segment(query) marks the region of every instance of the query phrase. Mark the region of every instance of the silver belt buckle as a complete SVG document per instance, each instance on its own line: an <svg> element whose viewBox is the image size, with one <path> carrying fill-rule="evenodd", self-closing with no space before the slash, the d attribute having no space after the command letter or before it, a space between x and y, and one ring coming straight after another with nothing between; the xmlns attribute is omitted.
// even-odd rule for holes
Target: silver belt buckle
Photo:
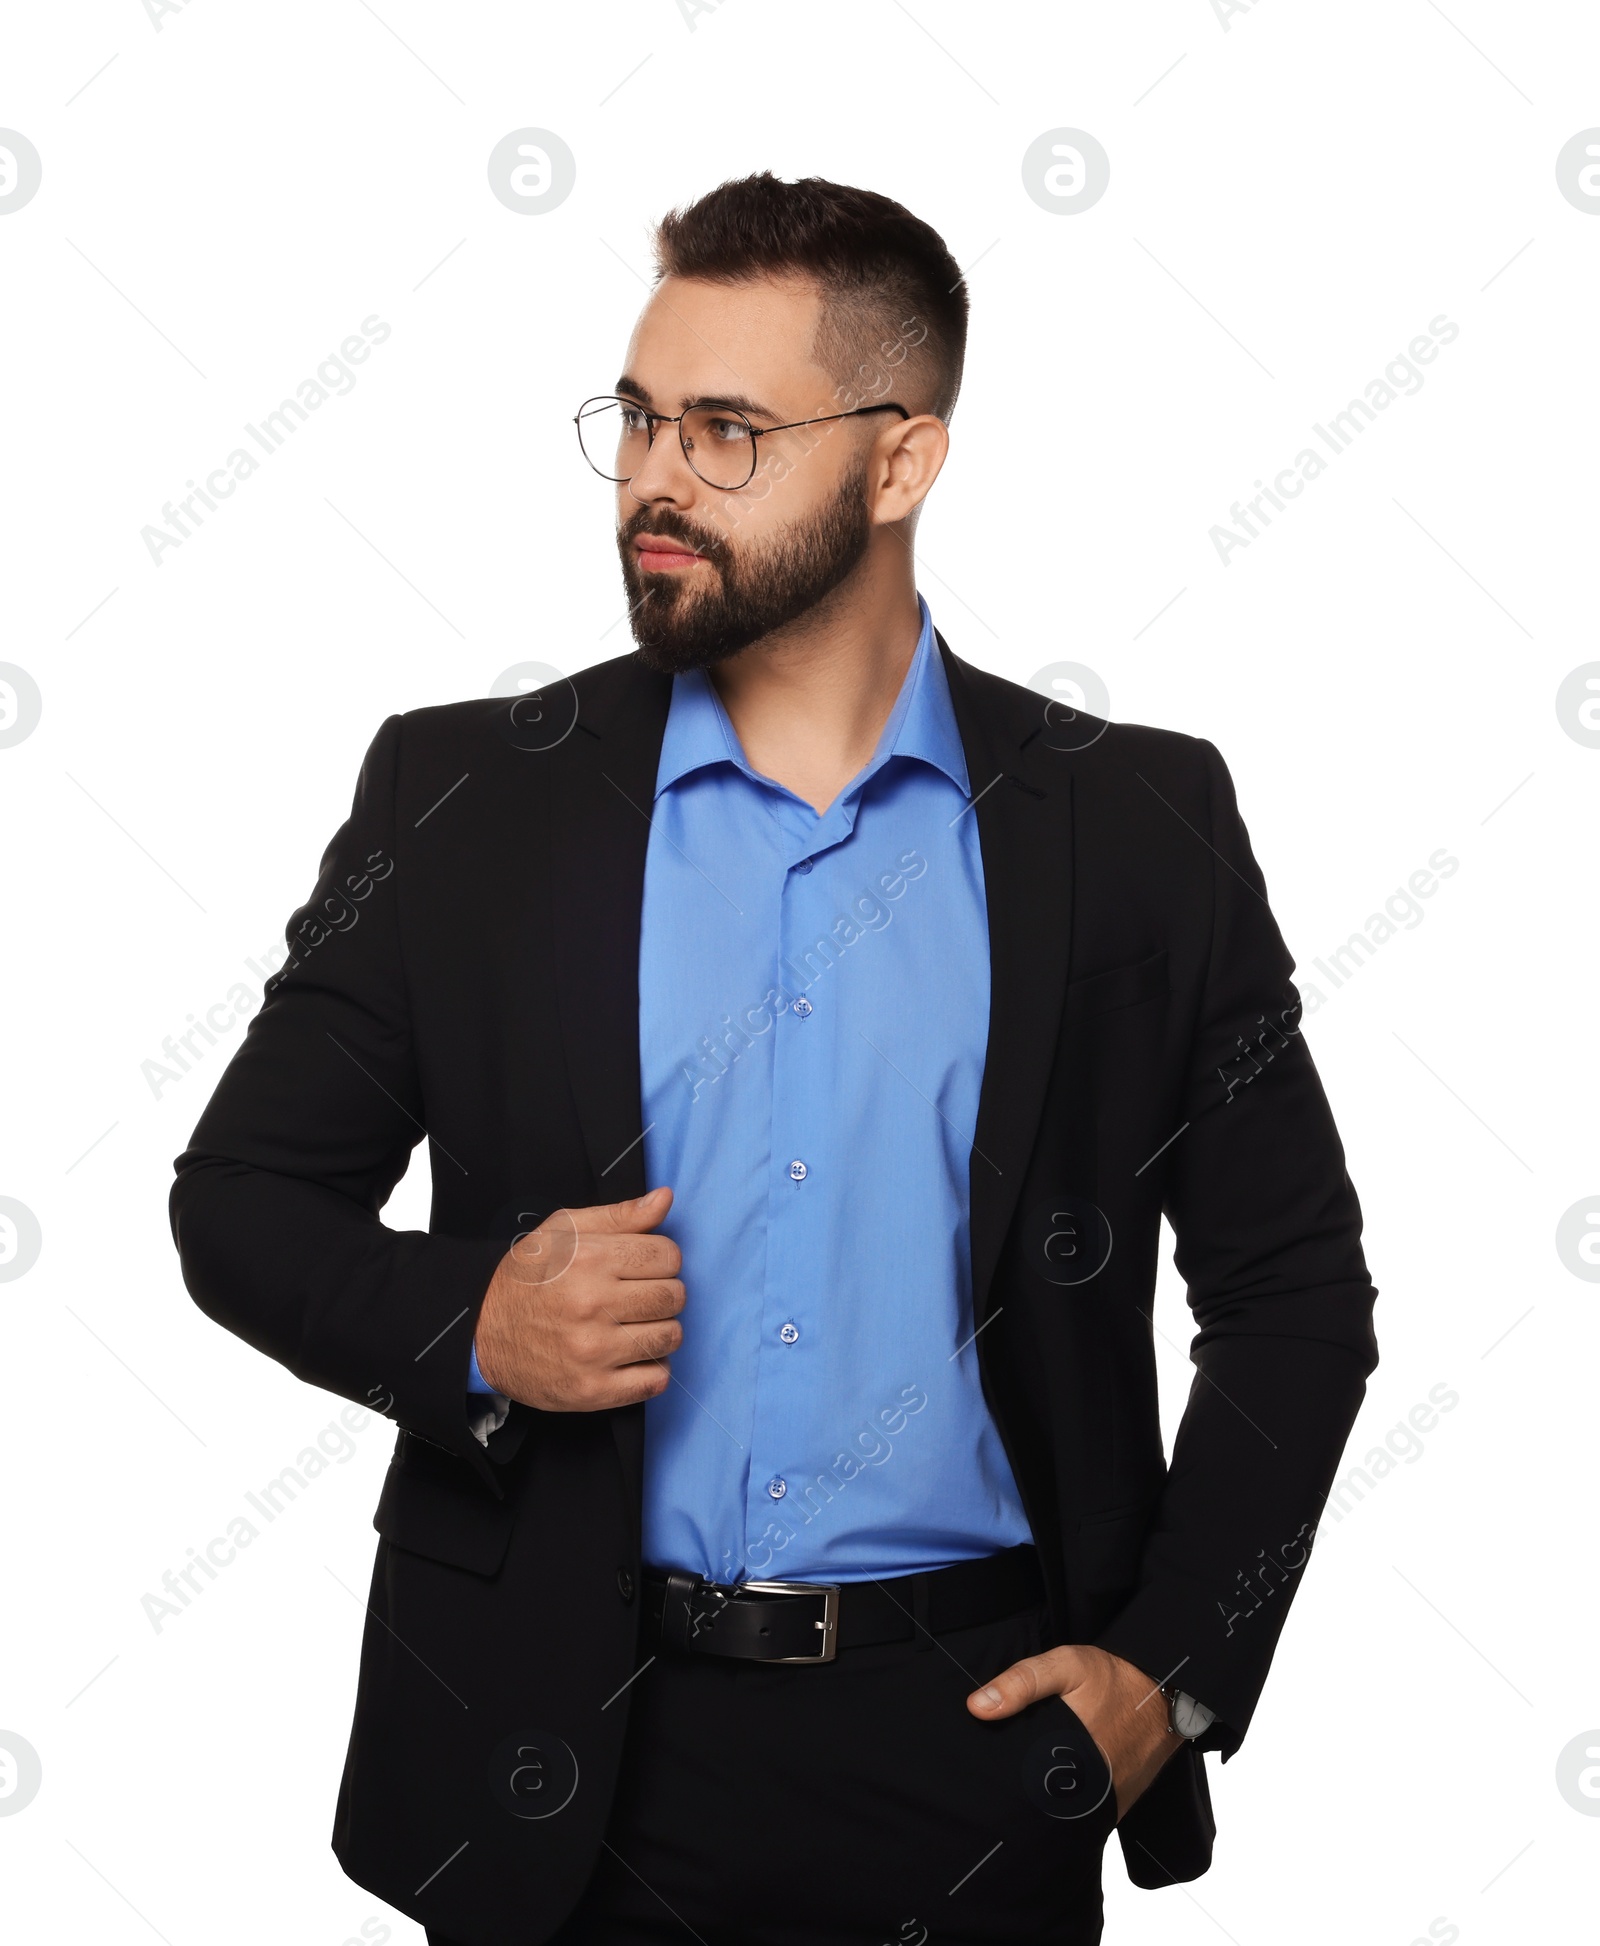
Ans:
<svg viewBox="0 0 1600 1946"><path fill-rule="evenodd" d="M821 1648L818 1654L771 1658L771 1663L825 1663L834 1660L837 1652L840 1585L771 1580L767 1581L747 1581L739 1585L739 1592L817 1595L823 1596L824 1617L813 1625L823 1634Z"/></svg>

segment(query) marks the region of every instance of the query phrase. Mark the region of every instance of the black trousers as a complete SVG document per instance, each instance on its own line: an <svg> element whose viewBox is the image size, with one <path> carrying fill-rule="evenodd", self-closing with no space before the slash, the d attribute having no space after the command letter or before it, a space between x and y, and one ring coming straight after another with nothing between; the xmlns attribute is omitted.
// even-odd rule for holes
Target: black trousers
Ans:
<svg viewBox="0 0 1600 1946"><path fill-rule="evenodd" d="M1082 1725L1066 1704L1052 1697L1001 1723L978 1721L964 1707L970 1689L1045 1645L1043 1609L1031 1608L997 1622L908 1643L842 1650L831 1665L766 1665L662 1652L636 1681L622 1776L600 1861L580 1906L549 1944L556 1946L777 1946L948 1946L1049 1941L1054 1946L1095 1946L1102 1933L1101 1853L1117 1816L1108 1772Z"/></svg>

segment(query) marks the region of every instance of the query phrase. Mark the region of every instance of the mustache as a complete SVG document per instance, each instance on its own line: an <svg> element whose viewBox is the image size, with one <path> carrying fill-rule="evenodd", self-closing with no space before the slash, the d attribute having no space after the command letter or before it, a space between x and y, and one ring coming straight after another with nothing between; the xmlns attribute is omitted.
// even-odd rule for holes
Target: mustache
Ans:
<svg viewBox="0 0 1600 1946"><path fill-rule="evenodd" d="M687 521L668 513L645 508L630 517L618 529L619 542L625 545L642 535L679 542L690 550L710 556L720 553L725 545L724 537L718 533L702 531Z"/></svg>

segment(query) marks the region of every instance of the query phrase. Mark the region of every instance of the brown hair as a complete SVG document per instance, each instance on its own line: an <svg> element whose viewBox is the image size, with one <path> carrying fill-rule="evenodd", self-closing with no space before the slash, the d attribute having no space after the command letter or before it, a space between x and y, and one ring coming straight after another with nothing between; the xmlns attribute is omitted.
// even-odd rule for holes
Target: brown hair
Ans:
<svg viewBox="0 0 1600 1946"><path fill-rule="evenodd" d="M917 395L902 402L948 419L961 384L969 303L961 272L937 231L886 196L813 177L790 183L764 172L727 182L661 220L655 235L657 278L673 276L736 284L767 278L801 277L819 287L824 309L813 350L818 363L840 380L841 405L868 403L892 381Z"/></svg>

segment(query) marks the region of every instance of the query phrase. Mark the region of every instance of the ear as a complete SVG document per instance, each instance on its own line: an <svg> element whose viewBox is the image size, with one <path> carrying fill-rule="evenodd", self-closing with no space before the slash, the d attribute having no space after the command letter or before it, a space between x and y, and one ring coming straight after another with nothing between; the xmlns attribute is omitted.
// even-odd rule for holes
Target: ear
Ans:
<svg viewBox="0 0 1600 1946"><path fill-rule="evenodd" d="M917 510L940 473L950 446L946 422L930 414L923 414L898 423L878 437L869 474L869 517L875 525L896 524Z"/></svg>

